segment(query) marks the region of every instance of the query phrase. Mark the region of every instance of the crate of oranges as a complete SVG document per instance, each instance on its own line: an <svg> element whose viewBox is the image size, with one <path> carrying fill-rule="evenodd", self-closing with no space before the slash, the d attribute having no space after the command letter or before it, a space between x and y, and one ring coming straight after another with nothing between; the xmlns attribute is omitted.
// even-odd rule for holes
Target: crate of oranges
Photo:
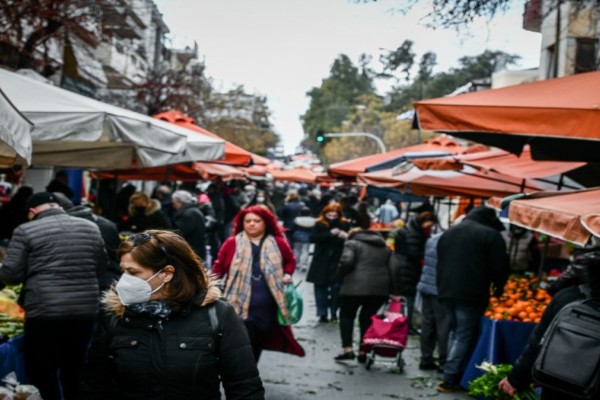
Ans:
<svg viewBox="0 0 600 400"><path fill-rule="evenodd" d="M538 282L537 278L529 278L515 275L510 277L505 286L504 291L501 297L491 297L488 308L485 313L487 317L498 320L506 320L535 323L539 323L544 310L547 305L551 300L551 296L544 290L538 287Z"/></svg>

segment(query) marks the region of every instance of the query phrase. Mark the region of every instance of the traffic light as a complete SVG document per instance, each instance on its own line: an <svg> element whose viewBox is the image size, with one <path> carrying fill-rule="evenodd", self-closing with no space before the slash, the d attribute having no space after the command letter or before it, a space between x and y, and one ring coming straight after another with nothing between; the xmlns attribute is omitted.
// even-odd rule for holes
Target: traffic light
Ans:
<svg viewBox="0 0 600 400"><path fill-rule="evenodd" d="M317 143L322 144L325 142L325 135L324 131L320 129L320 130L317 131L316 135L316 139Z"/></svg>

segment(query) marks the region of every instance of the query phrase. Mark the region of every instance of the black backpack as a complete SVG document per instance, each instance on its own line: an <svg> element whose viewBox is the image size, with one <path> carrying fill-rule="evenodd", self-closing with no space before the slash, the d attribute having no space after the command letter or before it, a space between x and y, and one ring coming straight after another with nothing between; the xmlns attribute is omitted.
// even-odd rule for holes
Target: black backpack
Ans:
<svg viewBox="0 0 600 400"><path fill-rule="evenodd" d="M600 299L590 299L586 289L580 288L589 298L569 304L559 311L550 324L541 341L541 347L533 367L533 378L543 386L583 399L591 399L599 393L600 385Z"/></svg>

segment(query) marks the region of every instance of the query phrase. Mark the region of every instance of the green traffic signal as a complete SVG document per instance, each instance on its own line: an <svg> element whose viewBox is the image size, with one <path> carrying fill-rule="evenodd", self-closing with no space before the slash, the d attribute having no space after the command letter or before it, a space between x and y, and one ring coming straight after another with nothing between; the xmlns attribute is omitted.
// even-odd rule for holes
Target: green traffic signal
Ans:
<svg viewBox="0 0 600 400"><path fill-rule="evenodd" d="M316 141L319 143L323 143L325 140L325 134L323 130L318 130L316 134Z"/></svg>

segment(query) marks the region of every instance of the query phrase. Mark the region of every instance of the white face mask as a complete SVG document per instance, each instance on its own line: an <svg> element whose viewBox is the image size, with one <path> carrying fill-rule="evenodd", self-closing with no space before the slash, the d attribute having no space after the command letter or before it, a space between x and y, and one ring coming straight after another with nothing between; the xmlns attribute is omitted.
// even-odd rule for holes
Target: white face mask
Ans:
<svg viewBox="0 0 600 400"><path fill-rule="evenodd" d="M263 203L265 202L265 198L263 197L257 197L256 200L257 203Z"/></svg>
<svg viewBox="0 0 600 400"><path fill-rule="evenodd" d="M127 306L133 304L144 303L149 301L152 294L158 291L164 286L165 282L164 282L153 290L151 286L148 282L155 278L158 274L162 272L162 269L146 280L124 273L117 283L115 288L119 298L123 305Z"/></svg>

